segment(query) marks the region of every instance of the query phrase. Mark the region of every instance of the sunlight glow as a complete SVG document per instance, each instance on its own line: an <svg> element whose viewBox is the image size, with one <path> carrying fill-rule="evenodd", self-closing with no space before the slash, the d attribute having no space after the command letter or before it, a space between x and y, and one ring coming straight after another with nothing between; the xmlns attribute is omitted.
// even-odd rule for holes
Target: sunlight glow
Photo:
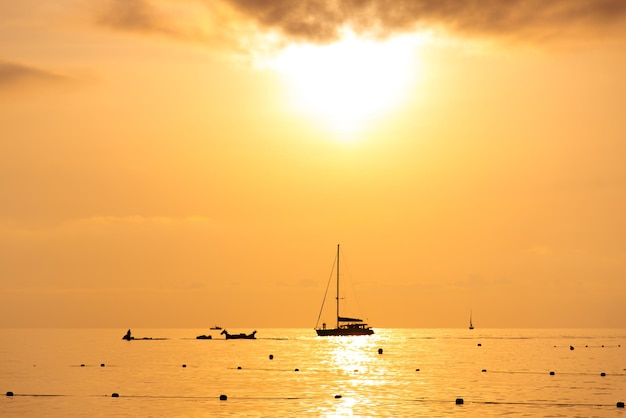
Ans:
<svg viewBox="0 0 626 418"><path fill-rule="evenodd" d="M267 65L282 75L289 85L294 110L301 112L314 118L345 137L350 137L364 129L373 119L377 118L399 106L408 96L410 86L416 76L415 46L423 39L415 35L394 38L383 41L358 38L349 31L341 41L328 45L291 45L287 47Z"/></svg>
<svg viewBox="0 0 626 418"><path fill-rule="evenodd" d="M331 354L335 366L347 374L351 374L357 371L363 372L373 360L371 353L375 351L373 347L372 342L369 338L364 338L361 336L343 337L337 340L337 345Z"/></svg>

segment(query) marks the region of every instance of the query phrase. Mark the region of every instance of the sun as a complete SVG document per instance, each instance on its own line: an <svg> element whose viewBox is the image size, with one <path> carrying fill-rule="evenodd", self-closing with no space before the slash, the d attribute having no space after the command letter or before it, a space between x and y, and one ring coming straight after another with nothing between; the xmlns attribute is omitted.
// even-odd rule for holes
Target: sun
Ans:
<svg viewBox="0 0 626 418"><path fill-rule="evenodd" d="M410 94L410 88L417 75L418 70L415 49L418 38L411 36L398 37L382 41L367 39L361 39L349 32L340 41L327 45L294 44L285 48L266 65L280 73L288 87L291 109L315 119L347 140L351 140L382 116L392 111L404 102Z"/></svg>

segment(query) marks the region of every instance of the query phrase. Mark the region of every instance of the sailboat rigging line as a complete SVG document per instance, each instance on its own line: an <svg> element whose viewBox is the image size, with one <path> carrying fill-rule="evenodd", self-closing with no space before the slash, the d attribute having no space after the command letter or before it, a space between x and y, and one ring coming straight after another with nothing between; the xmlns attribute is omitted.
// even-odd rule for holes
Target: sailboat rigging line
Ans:
<svg viewBox="0 0 626 418"><path fill-rule="evenodd" d="M340 296L340 274L339 270L340 262L340 245L338 244L334 268L336 275L336 305L335 310L336 320L336 324L334 328L327 328L325 323L323 324L321 329L317 326L315 330L318 336L353 336L370 335L374 334L374 330L369 326L362 319L351 316L340 316L340 309L339 305L341 297ZM318 324L323 311L324 303L318 317ZM330 285L327 285L327 289L326 292L328 292ZM324 302L327 297L327 293L324 296Z"/></svg>
<svg viewBox="0 0 626 418"><path fill-rule="evenodd" d="M349 306L345 301L344 304L344 308L350 310L350 306L351 307L357 306L352 310L360 317L364 317L360 314L365 311L362 310L359 298L356 298L357 294L354 283L352 279L352 275L348 261L345 255L345 251L342 250L342 263L344 272L343 276L348 278L341 283L347 283L347 286L343 287L346 292L351 296L350 301L351 301ZM342 300L348 301L348 298L344 297L343 296ZM367 319L366 317L363 318Z"/></svg>
<svg viewBox="0 0 626 418"><path fill-rule="evenodd" d="M345 297L339 298L344 301L343 303L343 309L354 312L360 318L369 319L361 314L365 311L361 308L361 304L354 284L352 272L350 269L350 261L346 255L346 251L342 250L342 264L343 272L342 277L346 277L346 280L342 281L343 285L342 288L349 297Z"/></svg>
<svg viewBox="0 0 626 418"><path fill-rule="evenodd" d="M335 260L331 269L331 270L324 295L324 296L318 317L316 323L316 328L318 327L320 319L322 315L325 302L331 282L333 278L333 273L335 270L335 265L337 261L338 260Z"/></svg>

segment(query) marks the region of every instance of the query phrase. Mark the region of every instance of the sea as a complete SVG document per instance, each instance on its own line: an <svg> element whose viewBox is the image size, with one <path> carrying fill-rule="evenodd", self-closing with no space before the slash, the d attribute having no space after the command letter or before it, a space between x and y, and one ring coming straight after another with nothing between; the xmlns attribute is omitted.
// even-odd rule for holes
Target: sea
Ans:
<svg viewBox="0 0 626 418"><path fill-rule="evenodd" d="M318 337L312 329L257 329L256 340L225 340L219 331L204 329L132 329L133 336L151 339L121 340L127 329L0 329L0 417L448 417L452 416L479 417L626 417L626 329L375 329L375 335L348 337ZM228 329L230 333L249 333L253 329ZM212 339L197 340L196 335L211 335Z"/></svg>

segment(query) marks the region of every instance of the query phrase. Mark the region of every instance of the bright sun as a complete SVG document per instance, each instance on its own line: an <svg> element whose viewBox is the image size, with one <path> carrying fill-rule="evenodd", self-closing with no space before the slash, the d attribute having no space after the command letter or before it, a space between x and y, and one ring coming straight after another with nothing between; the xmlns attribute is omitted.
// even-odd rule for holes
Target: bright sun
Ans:
<svg viewBox="0 0 626 418"><path fill-rule="evenodd" d="M399 106L408 96L410 85L416 78L415 37L398 37L384 41L366 40L355 37L352 33L348 33L341 41L328 45L292 45L286 48L266 65L281 74L289 85L293 109L312 117L338 134L345 140L351 140L377 118Z"/></svg>

